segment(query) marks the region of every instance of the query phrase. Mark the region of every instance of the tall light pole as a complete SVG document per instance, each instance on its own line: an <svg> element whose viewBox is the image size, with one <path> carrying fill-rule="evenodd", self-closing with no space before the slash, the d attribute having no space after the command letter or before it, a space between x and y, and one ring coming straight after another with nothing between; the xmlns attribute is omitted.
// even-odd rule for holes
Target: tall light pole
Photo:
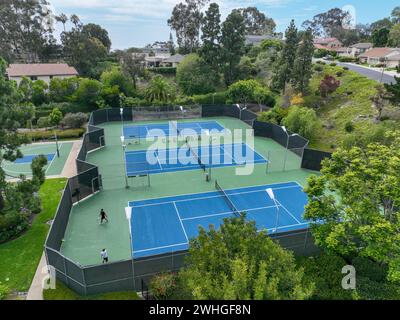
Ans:
<svg viewBox="0 0 400 320"><path fill-rule="evenodd" d="M60 156L59 147L57 134L55 130L54 131L56 146L57 157L59 158Z"/></svg>
<svg viewBox="0 0 400 320"><path fill-rule="evenodd" d="M289 145L290 137L297 136L299 135L297 134L292 134L290 135L287 130L285 126L281 126L282 130L284 131L287 136L286 149L284 160L283 172L284 170L285 172L287 159Z"/></svg>
<svg viewBox="0 0 400 320"><path fill-rule="evenodd" d="M127 163L125 155L126 146L125 143L125 137L122 135L120 138L122 146L123 152L123 162L124 168L125 184L125 188L129 188L127 172Z"/></svg>

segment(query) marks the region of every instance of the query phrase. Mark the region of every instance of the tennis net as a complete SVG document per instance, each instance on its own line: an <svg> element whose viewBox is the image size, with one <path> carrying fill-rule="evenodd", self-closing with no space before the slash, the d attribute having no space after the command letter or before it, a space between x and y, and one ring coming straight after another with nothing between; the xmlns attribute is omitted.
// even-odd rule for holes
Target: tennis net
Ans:
<svg viewBox="0 0 400 320"><path fill-rule="evenodd" d="M235 215L239 217L241 216L239 211L230 199L226 193L220 186L216 180L215 182L215 186L216 188L224 198L225 201Z"/></svg>
<svg viewBox="0 0 400 320"><path fill-rule="evenodd" d="M199 156L198 155L193 149L189 143L189 139L187 136L185 140L187 147L193 156L194 157L197 159L198 163L203 171L206 171L206 167L205 164L203 164Z"/></svg>

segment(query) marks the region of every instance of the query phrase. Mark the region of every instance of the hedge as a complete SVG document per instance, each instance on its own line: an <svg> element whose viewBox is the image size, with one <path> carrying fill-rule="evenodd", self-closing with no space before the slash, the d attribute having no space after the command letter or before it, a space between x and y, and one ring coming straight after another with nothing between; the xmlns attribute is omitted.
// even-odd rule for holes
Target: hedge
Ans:
<svg viewBox="0 0 400 320"><path fill-rule="evenodd" d="M78 129L56 130L48 130L44 131L36 130L28 132L24 134L19 134L21 135L25 135L29 137L33 140L43 140L54 139L54 134L56 131L58 139L76 139L82 137L85 131L85 129L81 128Z"/></svg>

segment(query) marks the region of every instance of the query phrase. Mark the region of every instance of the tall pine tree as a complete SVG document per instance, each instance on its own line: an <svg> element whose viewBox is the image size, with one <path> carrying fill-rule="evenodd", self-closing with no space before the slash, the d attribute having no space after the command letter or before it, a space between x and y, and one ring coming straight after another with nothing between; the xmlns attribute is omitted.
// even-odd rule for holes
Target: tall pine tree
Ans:
<svg viewBox="0 0 400 320"><path fill-rule="evenodd" d="M221 47L219 43L221 36L221 25L220 27L221 19L220 21L221 16L218 4L212 3L207 10L203 19L202 30L202 34L201 38L203 43L202 47L198 51L199 56L210 69L214 71L214 75L210 75L213 79L214 84L215 83L219 82L221 67Z"/></svg>
<svg viewBox="0 0 400 320"><path fill-rule="evenodd" d="M308 29L307 31L303 33L301 41L297 49L296 53L296 57L294 63L292 75L292 81L295 88L298 92L304 94L307 89L310 79L312 75L312 60L314 49L312 30Z"/></svg>
<svg viewBox="0 0 400 320"><path fill-rule="evenodd" d="M298 32L294 20L292 20L290 24L285 33L285 43L276 67L276 72L273 78L272 83L272 87L277 90L282 90L284 93L285 91L286 84L292 80L293 69L298 45L299 41Z"/></svg>
<svg viewBox="0 0 400 320"><path fill-rule="evenodd" d="M223 62L223 68L225 80L226 85L230 85L238 78L239 68L238 68L242 54L243 54L245 46L245 26L243 17L236 11L232 11L232 12L226 19L222 26L221 38Z"/></svg>

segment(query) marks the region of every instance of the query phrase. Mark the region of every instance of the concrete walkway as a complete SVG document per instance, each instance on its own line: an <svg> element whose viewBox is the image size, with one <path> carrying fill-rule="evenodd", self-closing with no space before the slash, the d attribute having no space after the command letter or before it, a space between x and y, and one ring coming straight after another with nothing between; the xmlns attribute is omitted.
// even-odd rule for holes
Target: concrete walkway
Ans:
<svg viewBox="0 0 400 320"><path fill-rule="evenodd" d="M35 274L28 292L26 300L43 300L43 290L42 286L43 280L48 275L46 272L46 261L45 254L43 253L39 263ZM77 174L76 165L75 161L82 144L82 140L74 141L71 151L67 159L61 174L60 176L52 176L48 178L63 177L69 178Z"/></svg>

